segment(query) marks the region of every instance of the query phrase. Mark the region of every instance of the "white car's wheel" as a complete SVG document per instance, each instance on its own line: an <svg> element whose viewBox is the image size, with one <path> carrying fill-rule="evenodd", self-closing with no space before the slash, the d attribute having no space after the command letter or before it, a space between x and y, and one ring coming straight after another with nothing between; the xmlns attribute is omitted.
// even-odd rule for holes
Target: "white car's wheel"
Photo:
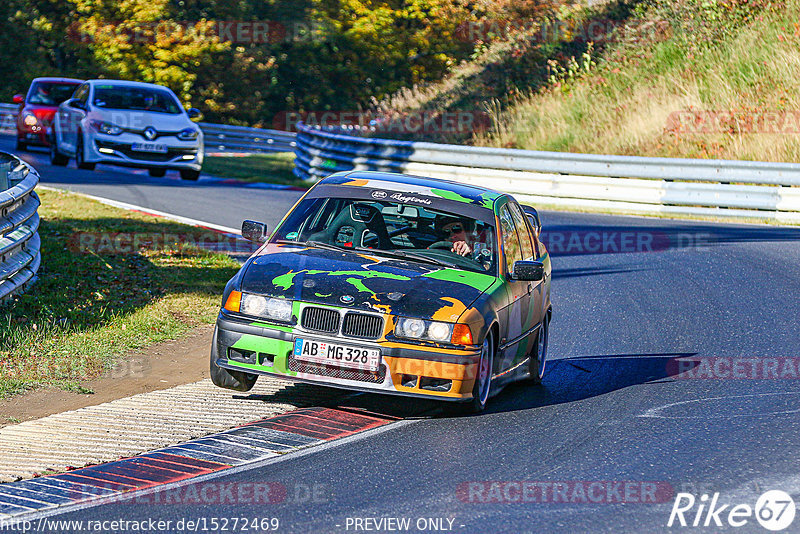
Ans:
<svg viewBox="0 0 800 534"><path fill-rule="evenodd" d="M84 170L95 170L96 163L85 162L85 151L83 143L83 136L79 131L78 137L75 156L77 167Z"/></svg>

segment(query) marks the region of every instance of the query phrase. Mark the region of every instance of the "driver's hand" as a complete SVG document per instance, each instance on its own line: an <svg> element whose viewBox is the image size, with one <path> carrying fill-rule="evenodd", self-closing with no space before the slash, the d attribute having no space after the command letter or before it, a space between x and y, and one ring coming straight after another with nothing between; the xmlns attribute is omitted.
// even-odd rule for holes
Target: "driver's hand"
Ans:
<svg viewBox="0 0 800 534"><path fill-rule="evenodd" d="M451 251L461 256L465 256L471 253L471 249L468 244L464 241L456 241L451 249Z"/></svg>

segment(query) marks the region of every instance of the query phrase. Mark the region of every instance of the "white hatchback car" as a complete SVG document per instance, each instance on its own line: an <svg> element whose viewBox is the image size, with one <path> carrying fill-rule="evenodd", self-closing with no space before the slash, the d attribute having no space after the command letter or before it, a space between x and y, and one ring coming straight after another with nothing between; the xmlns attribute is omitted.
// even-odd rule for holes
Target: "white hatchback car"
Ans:
<svg viewBox="0 0 800 534"><path fill-rule="evenodd" d="M98 79L86 81L78 87L72 97L60 105L53 121L50 160L55 165L66 165L70 157L74 157L79 168L92 170L98 162L148 169L151 176L163 176L168 169L180 170L181 179L198 180L203 160L203 133L192 120L201 114L197 109L184 110L175 94L169 89L159 85L137 82Z"/></svg>

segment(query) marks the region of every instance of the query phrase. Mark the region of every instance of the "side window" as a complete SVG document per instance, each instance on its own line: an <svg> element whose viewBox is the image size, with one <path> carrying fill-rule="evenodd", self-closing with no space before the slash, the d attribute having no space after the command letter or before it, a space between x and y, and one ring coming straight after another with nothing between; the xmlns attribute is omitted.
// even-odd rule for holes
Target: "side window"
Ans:
<svg viewBox="0 0 800 534"><path fill-rule="evenodd" d="M500 221L502 229L502 236L507 270L508 274L513 272L513 262L523 259L520 242L515 227L514 222L507 205L500 210Z"/></svg>
<svg viewBox="0 0 800 534"><path fill-rule="evenodd" d="M79 99L81 102L86 103L88 99L89 92L89 88L88 84L83 84L77 89L73 95L73 98Z"/></svg>
<svg viewBox="0 0 800 534"><path fill-rule="evenodd" d="M522 212L521 208L515 203L507 204L511 208L511 212L520 238L523 255L523 259L530 259L535 257L533 241L527 224L525 220L525 216Z"/></svg>

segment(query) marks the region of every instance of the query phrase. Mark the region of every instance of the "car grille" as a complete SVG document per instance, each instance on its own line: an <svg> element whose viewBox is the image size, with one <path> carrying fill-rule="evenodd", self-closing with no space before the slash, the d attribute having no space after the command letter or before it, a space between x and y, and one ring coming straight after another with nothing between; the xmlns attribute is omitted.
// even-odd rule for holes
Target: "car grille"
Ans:
<svg viewBox="0 0 800 534"><path fill-rule="evenodd" d="M382 383L386 375L386 367L382 364L377 372L373 372L364 370L343 368L298 361L292 357L288 358L289 368L291 371L350 380L374 383Z"/></svg>
<svg viewBox="0 0 800 534"><path fill-rule="evenodd" d="M328 333L337 333L339 329L340 315L336 310L314 307L306 307L303 312L301 322L302 327L308 330L311 330Z"/></svg>
<svg viewBox="0 0 800 534"><path fill-rule="evenodd" d="M346 313L342 330L343 335L353 337L367 339L375 339L380 338L383 332L383 318L378 316L354 313Z"/></svg>
<svg viewBox="0 0 800 534"><path fill-rule="evenodd" d="M130 144L107 141L96 140L96 144L98 148L109 148L120 152L129 158L142 161L163 162L168 162L180 156L191 154L196 154L197 148L175 148L169 147L167 153L153 153L133 151Z"/></svg>

